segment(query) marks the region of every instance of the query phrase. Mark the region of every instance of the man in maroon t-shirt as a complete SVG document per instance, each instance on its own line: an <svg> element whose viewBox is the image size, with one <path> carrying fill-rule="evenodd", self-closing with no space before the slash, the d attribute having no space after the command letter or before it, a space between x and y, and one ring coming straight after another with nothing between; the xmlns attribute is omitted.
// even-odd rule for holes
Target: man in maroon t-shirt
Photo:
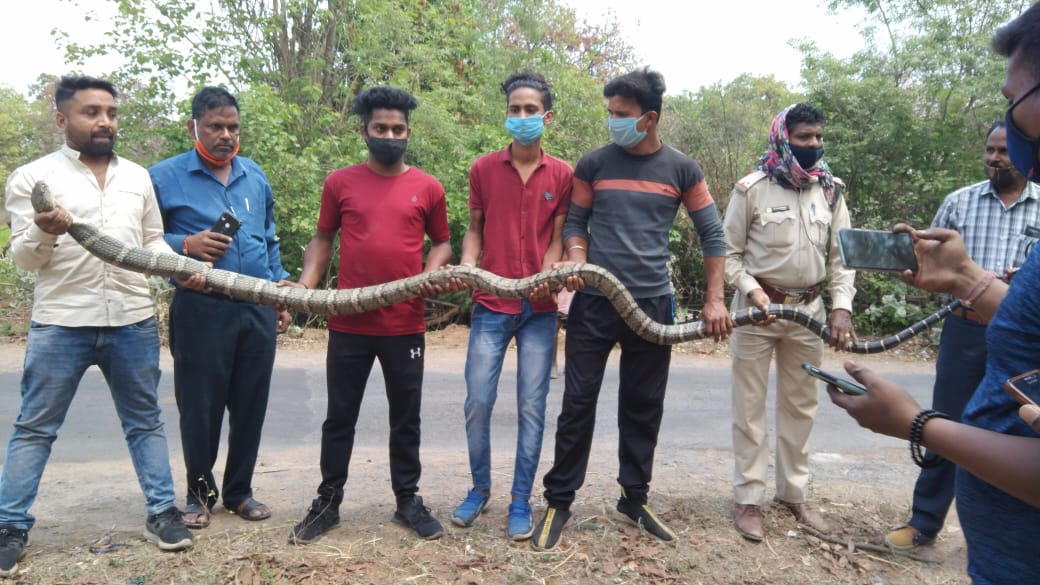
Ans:
<svg viewBox="0 0 1040 585"><path fill-rule="evenodd" d="M541 147L542 131L553 120L551 87L541 75L528 71L518 71L501 84L507 100L506 127L514 137L508 148L479 157L470 169L470 224L463 241L461 263L472 266L480 259L480 267L504 278L523 278L548 269L562 257L562 230L570 199L573 172L570 165L545 153ZM475 289L466 367L467 395L464 406L469 455L473 487L452 515L453 524L469 527L482 512L490 499L491 471L490 424L504 357L511 339L517 340L517 390L518 434L507 533L513 540L529 539L534 527L529 500L541 452L546 404L556 329L556 304L547 287L522 300L507 300Z"/></svg>
<svg viewBox="0 0 1040 585"><path fill-rule="evenodd" d="M361 132L370 152L367 162L335 171L325 180L317 229L306 249L299 283L308 288L316 287L330 262L335 234L340 233L338 288L355 288L387 282L444 267L451 255L444 189L436 179L402 162L410 132L409 113L418 106L414 97L400 89L377 86L360 93L352 105L363 121ZM423 299L417 298L365 313L330 317L327 357L327 417L322 427L320 467L323 479L306 517L291 530L290 544L308 544L339 523L339 509L347 476L357 420L369 373L377 357L381 366L389 402L391 482L398 506L393 519L415 531L423 539L439 538L444 530L416 494L421 471L419 456L421 391L425 348ZM422 264L424 235L433 242L424 269ZM427 296L446 292L429 285L423 292Z"/></svg>

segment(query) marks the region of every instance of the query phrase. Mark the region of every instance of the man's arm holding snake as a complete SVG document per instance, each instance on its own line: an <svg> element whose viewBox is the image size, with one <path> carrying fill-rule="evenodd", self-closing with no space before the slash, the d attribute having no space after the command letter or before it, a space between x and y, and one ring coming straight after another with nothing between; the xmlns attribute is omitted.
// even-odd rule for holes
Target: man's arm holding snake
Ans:
<svg viewBox="0 0 1040 585"><path fill-rule="evenodd" d="M855 271L845 267L841 260L841 255L837 245L837 234L839 230L851 227L851 221L844 197L840 197L835 206L832 214L828 254L829 266L827 266L832 304L828 319L830 330L830 336L827 343L840 351L859 341L853 327L851 316L852 302L856 292L854 285Z"/></svg>
<svg viewBox="0 0 1040 585"><path fill-rule="evenodd" d="M321 275L325 273L331 261L333 245L336 233L317 230L305 249L303 256L303 266L298 282L310 290L316 288L320 282Z"/></svg>
<svg viewBox="0 0 1040 585"><path fill-rule="evenodd" d="M707 287L702 314L702 320L705 324L710 335L717 341L723 340L731 333L733 324L724 302L724 290L725 260L727 251L725 233L715 204L703 178L683 193L682 201L693 223L701 243L707 281Z"/></svg>
<svg viewBox="0 0 1040 585"><path fill-rule="evenodd" d="M588 224L591 216L594 193L590 183L576 177L572 178L572 197L563 228L563 259L561 263L586 263L588 254ZM583 278L572 276L567 279L567 289L571 291L584 289L585 285Z"/></svg>
<svg viewBox="0 0 1040 585"><path fill-rule="evenodd" d="M67 211L59 207L45 213L36 213L32 206L30 196L36 180L20 169L12 174L6 185L6 207L11 216L11 235L10 240L11 252L17 266L23 270L30 271L38 270L49 262L53 254L58 237L71 223L71 218Z"/></svg>

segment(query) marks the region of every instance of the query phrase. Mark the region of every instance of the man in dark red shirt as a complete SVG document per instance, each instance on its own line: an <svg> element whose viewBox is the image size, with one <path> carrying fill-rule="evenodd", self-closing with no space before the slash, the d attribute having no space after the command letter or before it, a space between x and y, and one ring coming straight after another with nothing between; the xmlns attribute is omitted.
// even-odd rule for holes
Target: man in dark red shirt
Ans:
<svg viewBox="0 0 1040 585"><path fill-rule="evenodd" d="M306 248L299 284L313 289L330 263L334 238L340 232L339 288L357 288L391 281L442 268L451 256L444 189L436 179L402 161L410 134L409 113L418 106L414 97L400 89L376 86L359 94L352 105L363 121L361 132L369 151L368 161L333 172L325 181L316 233ZM421 393L425 347L423 299L417 298L365 313L330 317L327 357L328 415L322 427L321 460L322 481L306 517L291 530L290 544L309 544L337 525L360 406L374 359L379 358L389 403L391 484L398 504L393 520L414 530L423 539L439 538L444 530L416 494L421 471L419 455ZM423 236L428 236L433 243L423 269ZM423 294L434 295L445 291L429 287Z"/></svg>
<svg viewBox="0 0 1040 585"><path fill-rule="evenodd" d="M562 257L562 230L572 189L572 168L565 162L546 154L541 147L542 130L553 121L551 87L540 74L519 70L501 85L507 101L506 124L514 140L507 148L479 157L470 169L470 224L463 241L461 263L472 267L480 259L480 267L504 278L523 278L551 268ZM491 477L490 423L505 353L512 338L517 343L517 390L518 434L507 533L514 541L530 538L534 527L529 500L540 456L556 329L556 303L546 289L520 300L505 300L480 290L475 290L466 368L467 395L464 407L473 487L452 515L453 524L469 527L483 511L490 499Z"/></svg>

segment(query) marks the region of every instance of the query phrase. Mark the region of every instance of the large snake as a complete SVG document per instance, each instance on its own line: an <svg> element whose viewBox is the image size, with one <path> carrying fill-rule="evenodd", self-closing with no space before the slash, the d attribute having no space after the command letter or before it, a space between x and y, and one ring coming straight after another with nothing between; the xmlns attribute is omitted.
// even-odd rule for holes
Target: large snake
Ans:
<svg viewBox="0 0 1040 585"><path fill-rule="evenodd" d="M428 284L448 287L454 278L473 287L506 299L523 299L539 285L548 284L553 287L564 285L568 277L577 276L603 293L629 327L642 338L655 344L668 345L709 337L706 325L700 321L665 326L651 319L617 278L604 268L591 264L570 264L521 279L508 279L480 269L466 266L455 266L382 284L353 289L317 290L278 286L273 282L211 267L187 256L156 252L128 245L100 231L94 225L74 219L67 232L93 255L106 262L132 271L166 277L187 278L195 274L203 274L209 287L230 297L270 305L281 304L298 311L314 314L348 314L366 312L420 296L421 286ZM774 304L766 312L754 307L730 313L735 327L762 321L769 316L792 321L806 327L825 340L830 336L830 328L794 306ZM882 352L925 330L943 318L960 304L956 301L896 334L880 340L850 343L846 349L853 353L865 354ZM45 182L39 181L34 187L30 198L36 212L46 212L55 208L56 204Z"/></svg>

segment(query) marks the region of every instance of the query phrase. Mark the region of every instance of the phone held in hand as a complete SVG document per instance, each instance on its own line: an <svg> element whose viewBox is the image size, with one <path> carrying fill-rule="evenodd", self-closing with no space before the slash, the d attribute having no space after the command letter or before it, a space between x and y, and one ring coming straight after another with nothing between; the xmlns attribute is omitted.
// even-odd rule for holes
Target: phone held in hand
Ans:
<svg viewBox="0 0 1040 585"><path fill-rule="evenodd" d="M808 374L838 388L841 392L851 395L862 395L866 393L866 388L858 383L838 377L815 366L807 362L803 362L801 366Z"/></svg>
<svg viewBox="0 0 1040 585"><path fill-rule="evenodd" d="M849 268L871 271L888 271L901 272L907 269L917 271L917 262L912 240L908 233L857 229L840 229L837 235L838 245L842 263Z"/></svg>
<svg viewBox="0 0 1040 585"><path fill-rule="evenodd" d="M1009 379L1004 383L1004 389L1022 405L1036 405L1040 398L1040 369L1035 369L1030 371L1020 374Z"/></svg>
<svg viewBox="0 0 1040 585"><path fill-rule="evenodd" d="M227 211L224 211L210 230L212 232L222 234L231 237L238 231L241 225L240 220L231 213Z"/></svg>

